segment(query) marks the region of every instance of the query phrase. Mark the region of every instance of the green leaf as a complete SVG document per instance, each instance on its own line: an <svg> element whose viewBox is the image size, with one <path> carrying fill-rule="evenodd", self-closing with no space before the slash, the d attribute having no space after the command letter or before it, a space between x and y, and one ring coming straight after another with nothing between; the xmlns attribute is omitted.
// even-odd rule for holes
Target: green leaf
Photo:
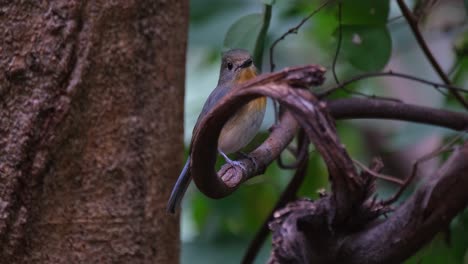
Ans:
<svg viewBox="0 0 468 264"><path fill-rule="evenodd" d="M346 0L342 2L342 12L341 23L347 25L382 25L386 24L388 18L389 12L390 7L389 0L378 0L380 1L372 0L362 0L358 1L352 0Z"/></svg>
<svg viewBox="0 0 468 264"><path fill-rule="evenodd" d="M240 48L248 50L252 55L256 46L257 37L260 32L262 28L263 22L263 15L259 13L244 16L239 19L231 25L226 34L224 42L224 48L229 49Z"/></svg>
<svg viewBox="0 0 468 264"><path fill-rule="evenodd" d="M390 34L388 30L385 26L352 26L342 25L342 43L340 53L355 67L364 71L377 71L382 69L387 63L390 57L392 47ZM335 33L335 37L339 32L338 28Z"/></svg>

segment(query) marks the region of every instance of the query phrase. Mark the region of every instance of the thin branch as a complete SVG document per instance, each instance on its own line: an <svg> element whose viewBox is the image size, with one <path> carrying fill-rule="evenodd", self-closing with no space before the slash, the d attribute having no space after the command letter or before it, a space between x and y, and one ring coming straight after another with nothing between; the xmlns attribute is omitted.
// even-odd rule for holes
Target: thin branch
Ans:
<svg viewBox="0 0 468 264"><path fill-rule="evenodd" d="M388 25L395 22L396 21L397 21L402 18L404 17L401 15L397 15L399 16L396 16L387 20L387 25Z"/></svg>
<svg viewBox="0 0 468 264"><path fill-rule="evenodd" d="M419 45L432 66L444 83L451 86L451 82L449 78L445 73L442 68L439 64L430 50L419 29L417 20L414 16L411 11L405 3L404 0L396 0L404 16L408 22L413 33ZM468 110L468 104L463 97L459 94L457 90L450 88L452 87L447 87L452 95Z"/></svg>
<svg viewBox="0 0 468 264"><path fill-rule="evenodd" d="M380 96L374 95L370 95L365 93L357 92L359 91L354 91L347 89L344 86L342 90L349 94L354 95L355 95L371 99L378 99L391 101L396 102L404 102L400 99L391 97Z"/></svg>
<svg viewBox="0 0 468 264"><path fill-rule="evenodd" d="M386 72L376 72L366 73L359 75L355 76L351 79L347 80L336 86L331 88L324 92L318 95L319 98L323 98L328 96L334 92L352 83L362 80L372 78L385 76L386 77L397 77L406 79L430 85L436 88L436 89L440 87L457 91L468 94L468 90L449 84L444 84L430 81L414 76L402 73L390 71Z"/></svg>
<svg viewBox="0 0 468 264"><path fill-rule="evenodd" d="M386 100L355 98L348 98L346 99L339 99L326 101L330 114L336 119L388 119L412 122L438 126L460 131L468 129L468 114L440 109L401 103L393 102Z"/></svg>
<svg viewBox="0 0 468 264"><path fill-rule="evenodd" d="M453 79L453 76L461 64L462 60L461 58L457 58L455 62L453 64L448 71L449 77L450 75Z"/></svg>
<svg viewBox="0 0 468 264"><path fill-rule="evenodd" d="M341 23L342 13L342 4L340 1L338 4L338 41L336 50L335 55L333 59L332 68L333 77L334 77L336 83L338 84L340 83L336 72L336 66L340 50L342 41L342 27Z"/></svg>
<svg viewBox="0 0 468 264"><path fill-rule="evenodd" d="M301 129L298 134L297 139L298 137L297 145L299 150L294 151L293 156L294 154L296 161L291 164L285 164L282 159L282 155L278 156L277 161L278 166L282 169L297 169L300 164L300 163L305 156L309 154L308 149L301 146L304 144L309 144L307 140L305 139L304 135L304 131Z"/></svg>
<svg viewBox="0 0 468 264"><path fill-rule="evenodd" d="M404 183L403 181L395 177L375 172L371 170L357 160L353 159L353 162L359 167L370 175L376 178L377 178L394 183L399 185L403 185Z"/></svg>
<svg viewBox="0 0 468 264"><path fill-rule="evenodd" d="M311 13L300 21L295 27L291 28L277 39L274 41L270 47L270 55L269 53L270 61L270 72L273 72L275 68L274 59L274 50L277 44L281 41L285 39L285 37L291 34L297 34L298 30L313 16L333 1L329 0L325 2Z"/></svg>

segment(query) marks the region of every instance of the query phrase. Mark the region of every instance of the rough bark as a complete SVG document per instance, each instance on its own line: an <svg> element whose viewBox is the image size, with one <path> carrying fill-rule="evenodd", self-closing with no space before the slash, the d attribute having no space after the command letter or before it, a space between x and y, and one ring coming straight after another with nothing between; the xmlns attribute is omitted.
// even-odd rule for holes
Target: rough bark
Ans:
<svg viewBox="0 0 468 264"><path fill-rule="evenodd" d="M182 161L183 145L183 95L188 9L188 1L81 1L58 0L54 1L8 1L0 4L0 132L0 263L175 263L178 259L178 219L165 214L165 202Z"/></svg>

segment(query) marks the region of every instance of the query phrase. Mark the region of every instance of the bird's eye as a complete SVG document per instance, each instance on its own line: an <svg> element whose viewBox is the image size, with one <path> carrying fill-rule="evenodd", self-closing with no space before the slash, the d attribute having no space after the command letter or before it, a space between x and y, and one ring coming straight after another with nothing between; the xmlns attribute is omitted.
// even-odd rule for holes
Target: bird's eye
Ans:
<svg viewBox="0 0 468 264"><path fill-rule="evenodd" d="M233 66L234 65L230 62L227 63L227 68L230 70L232 70Z"/></svg>

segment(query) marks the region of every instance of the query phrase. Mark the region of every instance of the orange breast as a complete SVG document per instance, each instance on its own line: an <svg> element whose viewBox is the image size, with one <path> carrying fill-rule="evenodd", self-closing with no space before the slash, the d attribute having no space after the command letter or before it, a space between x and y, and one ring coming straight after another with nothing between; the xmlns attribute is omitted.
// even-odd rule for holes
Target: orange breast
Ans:
<svg viewBox="0 0 468 264"><path fill-rule="evenodd" d="M257 76L257 73L255 67L247 67L249 68L242 69L240 73L237 77L235 81L236 83L240 84L245 82ZM264 110L266 106L266 99L265 97L261 97L249 103L246 107L249 110L258 110L256 111Z"/></svg>
<svg viewBox="0 0 468 264"><path fill-rule="evenodd" d="M266 97L261 97L250 102L238 110L224 126L218 140L218 148L222 151L227 154L235 152L241 149L251 141L260 127L264 116L266 104ZM238 84L248 81L256 76L256 72L254 67L249 67L245 69L242 69L235 81Z"/></svg>
<svg viewBox="0 0 468 264"><path fill-rule="evenodd" d="M266 105L266 97L261 97L259 98L254 100L249 103L248 106L251 110L259 111L263 111L265 109Z"/></svg>

